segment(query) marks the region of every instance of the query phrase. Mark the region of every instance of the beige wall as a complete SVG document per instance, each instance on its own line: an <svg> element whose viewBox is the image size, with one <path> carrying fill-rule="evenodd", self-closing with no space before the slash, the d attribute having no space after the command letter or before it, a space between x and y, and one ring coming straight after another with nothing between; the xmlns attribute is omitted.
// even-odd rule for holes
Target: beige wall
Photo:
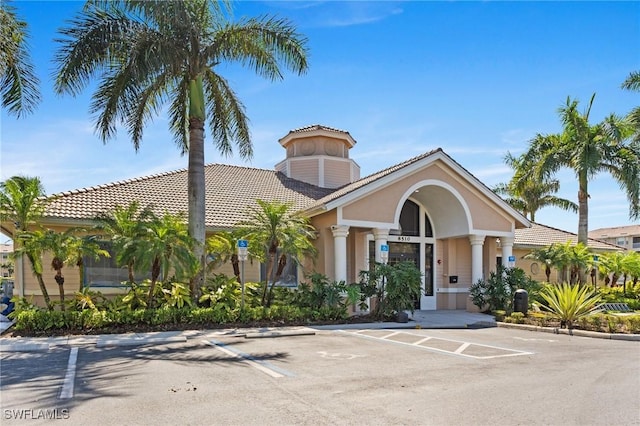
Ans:
<svg viewBox="0 0 640 426"><path fill-rule="evenodd" d="M511 220L499 213L501 209L494 202L479 191L471 188L444 163L439 161L419 171L395 182L348 205L343 208L342 215L345 220L362 220L392 223L394 222L397 206L401 204L403 196L409 188L425 180L436 180L446 183L456 190L464 199L471 213L474 228L506 232L511 232L512 228ZM429 210L429 202L427 201L424 206Z"/></svg>

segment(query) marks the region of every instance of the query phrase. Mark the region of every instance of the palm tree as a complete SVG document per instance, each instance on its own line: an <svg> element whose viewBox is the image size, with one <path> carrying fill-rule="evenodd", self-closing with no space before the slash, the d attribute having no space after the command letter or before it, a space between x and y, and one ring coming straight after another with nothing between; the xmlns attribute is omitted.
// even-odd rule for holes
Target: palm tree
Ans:
<svg viewBox="0 0 640 426"><path fill-rule="evenodd" d="M146 231L136 243L136 268L140 270L151 269L151 282L147 299L147 306L151 306L158 278L168 279L171 267L176 276L185 275L192 271L197 261L192 252L194 241L189 235L183 215L174 215L167 213L161 218L156 218L145 226Z"/></svg>
<svg viewBox="0 0 640 426"><path fill-rule="evenodd" d="M615 286L619 277L623 273L624 269L624 258L625 256L623 252L614 252L608 253L600 257L599 262L599 267L600 271L606 275L611 275L611 279L610 282L611 286Z"/></svg>
<svg viewBox="0 0 640 426"><path fill-rule="evenodd" d="M34 259L39 259L39 255L35 252L30 254L26 251L21 249L21 244L26 240L18 237L30 228L38 225L49 200L45 198L45 191L39 177L13 176L0 184L0 220L13 222L14 228L12 237L15 245L15 256L19 274L24 280L24 274L21 268L22 262L21 255L26 253L32 265L32 270L38 279L46 304L50 306L49 296L42 280L41 273L42 268L33 263ZM37 270L41 271L38 277Z"/></svg>
<svg viewBox="0 0 640 426"><path fill-rule="evenodd" d="M551 267L557 263L557 259L558 255L557 246L552 245L533 250L523 257L526 259L535 260L541 262L545 265L545 269L546 281L550 282Z"/></svg>
<svg viewBox="0 0 640 426"><path fill-rule="evenodd" d="M215 71L221 62L236 62L271 80L283 79L280 64L301 75L307 68L305 40L287 20L268 17L228 22L223 13L229 10L228 3L209 0L172 1L96 0L90 2L69 27L62 29L61 47L56 56L58 67L55 86L58 93L78 94L88 83L91 77L99 77L100 84L94 94L90 112L97 114L96 127L104 143L115 136L117 123L125 123L136 151L141 143L144 125L169 101L170 127L179 149L189 155L188 178L188 212L189 234L196 240L195 252L201 266L200 272L191 283L192 292L203 285L205 230L204 126L207 118L213 141L222 153L231 155L233 142L237 145L241 158L252 157L252 147L244 107L225 78Z"/></svg>
<svg viewBox="0 0 640 426"><path fill-rule="evenodd" d="M34 230L32 231L20 231L14 241L18 242L16 249L14 251L14 256L20 256L25 255L30 262L32 271L37 280L47 308L51 311L53 310L53 305L50 299L43 277L42 255L46 250L46 246L43 242L45 239L45 231L41 230Z"/></svg>
<svg viewBox="0 0 640 426"><path fill-rule="evenodd" d="M303 257L314 255L316 251L312 241L316 238L315 231L308 218L293 213L290 205L276 201L268 202L261 200L256 200L258 206L249 208L247 214L248 218L237 225L239 234L249 241L249 251L252 255L266 263L266 278L262 296L262 304L268 306L273 288L281 275L288 258L298 263ZM278 267L276 270L276 262L278 262Z"/></svg>
<svg viewBox="0 0 640 426"><path fill-rule="evenodd" d="M116 254L116 261L118 265L126 265L128 272L128 279L131 284L135 284L135 278L134 273L136 260L137 242L146 232L146 223L152 220L154 216L149 206L141 210L138 201L133 201L128 206L124 207L118 205L110 212L104 212L95 217L98 223L95 228L99 232L108 236L113 244L114 251Z"/></svg>
<svg viewBox="0 0 640 426"><path fill-rule="evenodd" d="M628 251L625 252L621 262L622 263L623 283L623 292L626 293L626 286L627 278L630 277L634 279L633 286L637 283L638 276L640 275L640 252Z"/></svg>
<svg viewBox="0 0 640 426"><path fill-rule="evenodd" d="M0 4L0 90L2 100L2 105L9 113L19 117L32 112L40 101L39 80L35 74L29 53L27 41L28 35L26 22L22 21L17 15L14 8L10 4L8 0L3 0Z"/></svg>
<svg viewBox="0 0 640 426"><path fill-rule="evenodd" d="M635 71L630 73L626 80L623 82L622 87L627 90L630 90L640 92L640 71ZM635 128L635 133L634 138L636 141L640 141L640 106L639 106L632 109L627 116L629 120Z"/></svg>
<svg viewBox="0 0 640 426"><path fill-rule="evenodd" d="M538 210L544 207L551 206L558 207L567 211L578 212L578 206L572 201L555 196L561 186L559 180L547 178L542 180L536 179L531 176L523 166L523 157L513 157L509 152L505 157L505 163L509 165L514 171L514 175L508 183L503 183L496 185L492 190L498 194L509 196L504 200L510 205L532 221L535 221L535 215Z"/></svg>
<svg viewBox="0 0 640 426"><path fill-rule="evenodd" d="M107 250L103 249L99 242L99 236L86 234L81 236L76 236L71 242L70 240L69 249L71 259L79 269L79 287L78 291L82 293L85 279L84 258L92 258L97 261L101 257L105 257L109 258L110 254ZM86 231L82 229L76 229L73 231L85 233Z"/></svg>
<svg viewBox="0 0 640 426"><path fill-rule="evenodd" d="M589 124L589 115L595 97L594 93L585 112L581 114L578 110L578 101L568 97L565 105L558 109L563 126L563 133L546 135L538 134L530 143L529 148L522 158L524 168L530 170L532 178L547 179L566 166L575 172L579 187L578 192L579 219L578 226L578 242L588 245L588 184L599 172L609 172L626 192L630 206L629 210L631 219L640 218L640 142L627 140L633 130L628 122L613 114L607 117L600 123L593 125Z"/></svg>
<svg viewBox="0 0 640 426"><path fill-rule="evenodd" d="M228 262L231 262L235 277L239 283L241 280L239 262L236 245L238 239L233 232L223 231L219 231L210 236L206 241L207 253L214 256L214 260L210 267L216 268Z"/></svg>
<svg viewBox="0 0 640 426"><path fill-rule="evenodd" d="M59 233L52 230L48 229L37 236L33 243L39 244L43 252L50 252L52 255L51 266L56 272L54 279L58 285L61 310L65 311L65 298L64 285L65 279L62 270L65 264L72 259L71 248L75 241L75 236L72 229Z"/></svg>

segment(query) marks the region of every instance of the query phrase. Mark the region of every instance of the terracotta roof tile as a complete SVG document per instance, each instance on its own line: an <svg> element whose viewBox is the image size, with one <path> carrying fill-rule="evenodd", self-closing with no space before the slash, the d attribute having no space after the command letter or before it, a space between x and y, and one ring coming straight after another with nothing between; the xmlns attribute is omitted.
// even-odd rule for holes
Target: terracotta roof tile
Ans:
<svg viewBox="0 0 640 426"><path fill-rule="evenodd" d="M289 178L277 171L217 164L212 164L205 167L206 193L206 227L211 228L230 228L239 221L245 219L246 206L255 205L255 199L275 200L292 204L294 209L301 210L332 191ZM141 206L150 206L156 214L187 212L188 208L187 191L187 169L153 175L55 194L51 197L53 201L48 206L45 216L56 219L93 219L98 213L110 211L117 205L127 205L132 201L137 200Z"/></svg>
<svg viewBox="0 0 640 426"><path fill-rule="evenodd" d="M549 246L554 243L564 243L571 240L575 245L578 239L577 235L572 233L548 226L532 222L532 226L529 228L516 229L514 246L526 247L528 248ZM601 241L595 239L589 238L588 242L589 248L600 250L621 250L621 247Z"/></svg>
<svg viewBox="0 0 640 426"><path fill-rule="evenodd" d="M640 236L640 224L635 225L630 225L595 229L589 232L589 236L595 238L612 238L626 236Z"/></svg>

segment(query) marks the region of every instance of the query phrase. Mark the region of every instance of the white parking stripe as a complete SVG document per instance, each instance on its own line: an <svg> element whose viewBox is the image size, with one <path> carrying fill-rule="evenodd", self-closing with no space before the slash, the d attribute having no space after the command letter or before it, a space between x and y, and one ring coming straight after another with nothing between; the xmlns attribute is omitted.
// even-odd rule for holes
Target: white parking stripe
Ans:
<svg viewBox="0 0 640 426"><path fill-rule="evenodd" d="M71 349L69 357L67 370L60 395L59 399L69 399L73 397L77 358L78 354L78 348L75 347Z"/></svg>
<svg viewBox="0 0 640 426"><path fill-rule="evenodd" d="M454 353L459 354L461 353L472 344L468 343L464 343L455 351L454 352Z"/></svg>
<svg viewBox="0 0 640 426"><path fill-rule="evenodd" d="M395 344L420 348L440 353L459 356L476 359L488 359L528 355L533 355L533 352L524 351L508 348L476 343L473 343L439 337L434 337L430 336L424 337L424 335L403 331L399 331L388 334L382 337L376 337L363 333L367 330L350 331L344 330L338 330L339 332L353 335L359 337L374 340L383 341ZM392 339L388 339L388 337L397 335L402 334L421 337L422 339L414 343L408 343ZM437 347L438 342L458 343L459 345L455 351L444 349ZM462 352L470 348L477 351L497 351L503 353L482 355L475 355ZM433 341L431 345L422 343L429 340Z"/></svg>
<svg viewBox="0 0 640 426"><path fill-rule="evenodd" d="M209 341L203 340L204 343L215 348L228 355L239 359L243 362L272 377L277 378L281 378L287 376L293 376L293 374L264 362L258 361L248 354L243 353L226 346L225 344L214 340Z"/></svg>

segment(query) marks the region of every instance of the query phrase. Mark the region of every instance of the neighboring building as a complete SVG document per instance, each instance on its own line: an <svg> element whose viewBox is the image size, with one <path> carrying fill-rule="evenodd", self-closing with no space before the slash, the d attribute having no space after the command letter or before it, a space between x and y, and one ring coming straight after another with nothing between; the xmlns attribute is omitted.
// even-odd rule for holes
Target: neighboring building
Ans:
<svg viewBox="0 0 640 426"><path fill-rule="evenodd" d="M308 262L304 269L292 270L288 275L293 282L301 281L305 273L315 270L339 281L356 282L360 271L368 269L373 259L380 261L383 246L389 248L389 262L408 260L415 262L423 273L423 294L416 307L423 309L475 309L469 302L468 291L470 284L495 270L499 238L504 264L511 255L516 231L530 226L530 222L439 148L363 178L359 176L360 168L348 155L356 143L348 132L318 125L292 130L279 141L287 156L271 170L215 164L206 165L206 234L231 228L246 217L247 208L256 205L255 199L285 201L310 218L318 236L315 242L318 253L314 263ZM53 229L63 230L71 226L89 225L97 214L137 200L141 206L151 206L157 214L187 212L187 170L180 170L56 194L44 215L43 225ZM85 285L99 286L104 293L122 292L118 285L122 271L111 260L99 263L87 261ZM29 266L25 260L17 269L15 290L17 294L41 297L36 281L29 272ZM247 281L259 281L262 273L260 265L247 263L245 272ZM65 287L71 294L79 285L77 271L65 271ZM54 272L46 269L44 278L52 297L58 294L53 278ZM3 232L10 236L12 223L3 224Z"/></svg>
<svg viewBox="0 0 640 426"><path fill-rule="evenodd" d="M640 224L632 225L607 228L600 228L589 232L589 237L601 240L624 248L628 250L640 251Z"/></svg>
<svg viewBox="0 0 640 426"><path fill-rule="evenodd" d="M5 242L5 243L0 244L0 278L8 278L13 277L14 269L14 264L13 260L11 256L13 252L13 243L9 243Z"/></svg>
<svg viewBox="0 0 640 426"><path fill-rule="evenodd" d="M535 280L540 281L546 281L545 266L536 261L523 258L534 250L549 246L555 243L559 243L563 244L570 240L575 245L578 240L577 235L566 231L532 222L531 227L519 229L515 230L515 239L513 247L513 255L516 260L517 266L522 269ZM620 247L597 239L588 238L588 246L594 253L608 253L623 250ZM551 277L551 280L558 279L558 275L560 271L555 270L556 276Z"/></svg>

